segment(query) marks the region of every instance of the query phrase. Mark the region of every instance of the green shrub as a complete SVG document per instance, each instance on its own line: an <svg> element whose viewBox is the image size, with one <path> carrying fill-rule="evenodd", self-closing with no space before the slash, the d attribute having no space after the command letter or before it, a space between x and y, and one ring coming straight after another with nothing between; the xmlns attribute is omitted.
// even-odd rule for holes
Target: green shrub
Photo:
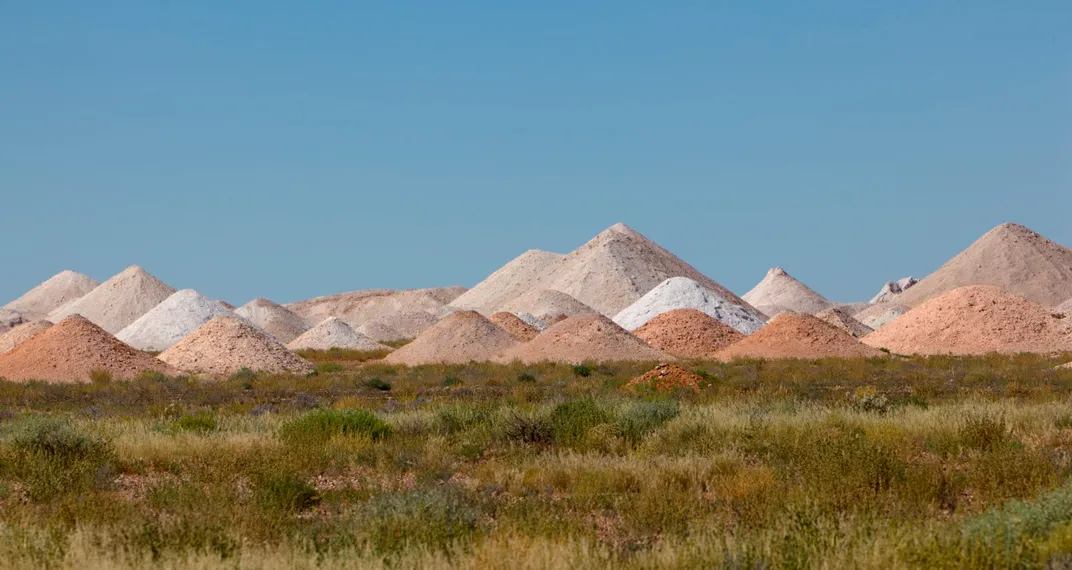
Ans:
<svg viewBox="0 0 1072 570"><path fill-rule="evenodd" d="M144 382L160 382L169 379L166 375L160 372L152 370L142 370L135 378L136 380Z"/></svg>
<svg viewBox="0 0 1072 570"><path fill-rule="evenodd" d="M589 398L584 398L558 404L552 411L549 418L554 440L557 444L565 446L574 446L582 443L589 429L599 424L612 423L613 418L610 412L593 399Z"/></svg>
<svg viewBox="0 0 1072 570"><path fill-rule="evenodd" d="M251 382L257 378L257 373L247 367L243 367L234 373L229 377L229 381L240 382Z"/></svg>
<svg viewBox="0 0 1072 570"><path fill-rule="evenodd" d="M572 369L575 376L582 377L589 377L592 373L591 369L587 366L583 365L575 365Z"/></svg>
<svg viewBox="0 0 1072 570"><path fill-rule="evenodd" d="M191 432L203 435L212 433L218 430L218 422L215 416L211 412L205 411L201 411L193 414L187 413L172 421L170 425L173 430L179 432Z"/></svg>
<svg viewBox="0 0 1072 570"><path fill-rule="evenodd" d="M504 437L510 441L518 443L548 445L554 442L554 431L548 418L520 414L515 411L504 423Z"/></svg>
<svg viewBox="0 0 1072 570"><path fill-rule="evenodd" d="M326 374L340 372L347 370L345 366L336 362L329 362L319 362L315 364L315 369L317 374Z"/></svg>
<svg viewBox="0 0 1072 570"><path fill-rule="evenodd" d="M381 494L371 500L361 518L361 524L366 530L373 546L378 552L395 553L413 546L423 546L445 551L458 541L466 539L478 531L479 511L467 501L461 492L450 489L432 489L402 493Z"/></svg>
<svg viewBox="0 0 1072 570"><path fill-rule="evenodd" d="M636 402L625 409L618 418L617 425L620 435L635 446L647 436L652 433L668 421L678 416L680 412L678 404L673 401L660 401L656 402Z"/></svg>
<svg viewBox="0 0 1072 570"><path fill-rule="evenodd" d="M969 416L958 430L958 435L963 444L970 448L985 450L993 449L1006 441L1008 437L1008 428L1003 416L992 418L984 416Z"/></svg>
<svg viewBox="0 0 1072 570"><path fill-rule="evenodd" d="M462 383L460 379L447 375L449 376L445 376L441 383L442 387L448 387L458 385Z"/></svg>
<svg viewBox="0 0 1072 570"><path fill-rule="evenodd" d="M521 383L535 383L537 379L535 375L531 373L527 372L523 372L518 374L517 381Z"/></svg>
<svg viewBox="0 0 1072 570"><path fill-rule="evenodd" d="M363 409L340 410L324 409L314 411L284 423L280 429L279 436L284 442L297 445L322 444L334 437L346 437L363 436L377 441L391 434L391 427L374 413Z"/></svg>
<svg viewBox="0 0 1072 570"><path fill-rule="evenodd" d="M16 426L11 442L11 468L15 476L26 486L29 496L36 501L43 501L66 494L80 492L97 487L105 487L110 484L113 471L114 451L111 444L99 438L92 437L77 430L67 421L39 416L33 416L24 420L21 425Z"/></svg>
<svg viewBox="0 0 1072 570"><path fill-rule="evenodd" d="M434 426L437 432L448 434L460 432L477 425L490 423L492 415L488 409L470 405L453 405L438 409L435 415Z"/></svg>
<svg viewBox="0 0 1072 570"><path fill-rule="evenodd" d="M382 391L389 391L392 387L391 383L383 380L378 377L374 377L365 380L363 384L367 387Z"/></svg>
<svg viewBox="0 0 1072 570"><path fill-rule="evenodd" d="M254 495L258 504L262 509L270 511L280 511L285 513L302 511L313 506L319 501L319 497L315 489L303 479L293 474L287 473L280 474L264 474L256 479L254 487Z"/></svg>
<svg viewBox="0 0 1072 570"><path fill-rule="evenodd" d="M91 382L96 383L105 383L109 382L113 380L113 376L110 371L103 369L94 369L90 371L89 375Z"/></svg>

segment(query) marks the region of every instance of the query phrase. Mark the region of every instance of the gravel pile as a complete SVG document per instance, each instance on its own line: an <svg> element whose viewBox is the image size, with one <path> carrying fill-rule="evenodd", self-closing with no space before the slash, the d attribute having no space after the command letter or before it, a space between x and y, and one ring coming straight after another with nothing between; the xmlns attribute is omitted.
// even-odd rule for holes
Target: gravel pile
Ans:
<svg viewBox="0 0 1072 570"><path fill-rule="evenodd" d="M0 357L0 377L18 381L35 380L64 383L89 382L93 371L104 371L117 379L131 379L146 371L154 371L175 376L178 371L157 359L123 343L101 328L79 315L71 315L55 325L37 333Z"/></svg>
<svg viewBox="0 0 1072 570"><path fill-rule="evenodd" d="M855 318L847 309L840 307L835 307L816 314L815 316L820 319L841 329L856 338L861 338L872 332L873 329L865 325Z"/></svg>
<svg viewBox="0 0 1072 570"><path fill-rule="evenodd" d="M959 288L923 303L862 339L869 346L882 347L901 354L982 354L990 352L1012 353L1027 352L1046 353L1056 351L1072 350L1072 319L1057 318L1052 310L997 287L985 285L977 285Z"/></svg>
<svg viewBox="0 0 1072 570"><path fill-rule="evenodd" d="M855 319L871 329L876 330L882 327L910 310L907 306L894 303L878 303L852 315Z"/></svg>
<svg viewBox="0 0 1072 570"><path fill-rule="evenodd" d="M874 357L883 356L882 352L864 344L844 331L812 315L787 312L783 312L772 319L764 328L719 352L717 358L724 360L731 360L736 358L777 359L812 359L827 358Z"/></svg>
<svg viewBox="0 0 1072 570"><path fill-rule="evenodd" d="M69 270L64 270L48 279L27 292L19 298L7 304L2 308L15 310L23 313L43 316L58 308L87 294L99 285L97 281L85 275Z"/></svg>
<svg viewBox="0 0 1072 570"><path fill-rule="evenodd" d="M46 320L41 320L24 323L17 326L0 335L0 354L4 354L10 351L36 334L53 326L51 322Z"/></svg>
<svg viewBox="0 0 1072 570"><path fill-rule="evenodd" d="M176 292L115 335L118 339L139 350L162 351L173 345L211 319L218 316L236 316L219 302L209 298L192 289L185 289Z"/></svg>
<svg viewBox="0 0 1072 570"><path fill-rule="evenodd" d="M506 331L516 339L522 342L526 342L535 338L539 332L537 329L529 325L517 316L512 313L506 312L499 312L487 317L490 321Z"/></svg>
<svg viewBox="0 0 1072 570"><path fill-rule="evenodd" d="M356 331L378 342L392 342L407 339L403 334L391 327L381 322L367 323L355 328Z"/></svg>
<svg viewBox="0 0 1072 570"><path fill-rule="evenodd" d="M312 364L293 353L276 339L241 318L222 316L209 321L158 356L163 361L181 370L206 374L212 376L228 376L244 368L272 373L284 373L305 374L312 372L314 368Z"/></svg>
<svg viewBox="0 0 1072 570"><path fill-rule="evenodd" d="M658 315L639 328L633 331L634 335L653 347L675 356L686 358L706 358L742 339L744 335L731 327L700 311L693 309L676 309Z"/></svg>
<svg viewBox="0 0 1072 570"><path fill-rule="evenodd" d="M754 307L770 317L786 311L801 313L813 314L832 308L835 304L790 275L780 267L776 267L769 270L765 277L752 289L742 297L746 301Z"/></svg>
<svg viewBox="0 0 1072 570"><path fill-rule="evenodd" d="M453 300L450 304L460 309L474 310L486 315L494 313L504 304L534 289L542 275L546 274L552 267L566 257L561 254L537 250L529 250L506 264L471 289Z"/></svg>
<svg viewBox="0 0 1072 570"><path fill-rule="evenodd" d="M882 288L879 293L870 300L870 303L884 303L894 302L898 296L906 290L918 283L917 279L913 277L906 277L896 281L887 282Z"/></svg>
<svg viewBox="0 0 1072 570"><path fill-rule="evenodd" d="M736 304L716 291L695 280L684 277L674 277L663 282L614 317L614 321L627 330L636 330L658 315L676 309L688 308L698 310L745 334L751 334L765 325L763 317L750 308Z"/></svg>
<svg viewBox="0 0 1072 570"><path fill-rule="evenodd" d="M490 361L501 352L517 345L517 340L506 331L475 311L461 311L448 316L425 331L411 342L391 353L383 361L387 363L413 366L425 364L450 363L467 363L473 361Z"/></svg>
<svg viewBox="0 0 1072 570"><path fill-rule="evenodd" d="M559 318L593 314L598 312L564 292L546 289L535 289L524 294L502 306L500 310L517 314L530 314L543 321Z"/></svg>
<svg viewBox="0 0 1072 570"><path fill-rule="evenodd" d="M652 370L628 382L624 387L633 390L640 388L646 388L653 389L658 392L671 392L681 389L686 389L698 393L705 382L704 378L675 364L659 364Z"/></svg>
<svg viewBox="0 0 1072 570"><path fill-rule="evenodd" d="M437 322L450 311L442 300L450 297L457 288L442 288L438 289L419 289L403 291L382 290L360 291L328 296L285 305L308 322L320 322L327 317L334 316L343 320L356 329L365 324L376 322L385 324L399 332L405 338L413 338Z"/></svg>
<svg viewBox="0 0 1072 570"><path fill-rule="evenodd" d="M309 327L304 319L292 311L283 306L263 298L256 298L234 311L236 315L244 318L262 330L270 334L283 343L289 343L307 331Z"/></svg>
<svg viewBox="0 0 1072 570"><path fill-rule="evenodd" d="M136 265L128 268L108 280L80 298L63 306L49 314L48 320L58 322L73 314L79 314L112 334L116 334L177 291Z"/></svg>
<svg viewBox="0 0 1072 570"><path fill-rule="evenodd" d="M519 361L524 363L549 362L563 362L576 364L587 361L667 361L675 359L667 354L651 347L602 315L584 315L566 319L544 330L532 340L504 352L499 360L505 362Z"/></svg>
<svg viewBox="0 0 1072 570"><path fill-rule="evenodd" d="M541 319L530 313L524 312L514 313L517 317L530 326L538 331L541 331L546 329L548 325Z"/></svg>
<svg viewBox="0 0 1072 570"><path fill-rule="evenodd" d="M335 317L329 317L289 343L287 347L292 350L326 350L334 348L363 351L388 351L392 349L356 331L343 321Z"/></svg>

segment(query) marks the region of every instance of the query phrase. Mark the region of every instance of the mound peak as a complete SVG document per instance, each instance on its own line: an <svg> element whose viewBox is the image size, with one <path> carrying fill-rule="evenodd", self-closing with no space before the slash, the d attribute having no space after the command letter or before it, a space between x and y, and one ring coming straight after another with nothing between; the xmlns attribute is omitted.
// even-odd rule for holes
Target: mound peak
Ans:
<svg viewBox="0 0 1072 570"><path fill-rule="evenodd" d="M816 317L846 332L857 339L865 336L874 330L870 327L865 325L855 318L850 311L842 307L835 307L815 314Z"/></svg>
<svg viewBox="0 0 1072 570"><path fill-rule="evenodd" d="M291 373L304 374L313 371L313 365L291 352L276 339L241 318L234 316L219 316L210 320L161 354L158 358L179 369L219 376L231 375L243 368L272 373Z"/></svg>
<svg viewBox="0 0 1072 570"><path fill-rule="evenodd" d="M319 322L330 316L338 317L354 327L373 322L383 323L398 331L405 338L413 338L437 322L449 309L443 299L450 298L458 288L417 289L398 291L385 289L349 292L289 304L285 306L308 322Z"/></svg>
<svg viewBox="0 0 1072 570"><path fill-rule="evenodd" d="M390 351L390 347L382 344L356 331L343 321L335 317L329 317L289 343L288 348L292 350L326 350L335 348L364 351Z"/></svg>
<svg viewBox="0 0 1072 570"><path fill-rule="evenodd" d="M616 315L614 321L627 330L634 330L640 327L658 315L676 309L688 308L698 310L745 334L750 334L763 326L765 320L755 311L727 300L718 292L693 279L685 277L672 277L662 282Z"/></svg>
<svg viewBox="0 0 1072 570"><path fill-rule="evenodd" d="M388 355L383 361L392 364L414 365L445 363L467 363L473 361L490 361L498 354L517 345L517 340L507 332L476 311L459 311L444 318L418 336L411 342Z"/></svg>
<svg viewBox="0 0 1072 570"><path fill-rule="evenodd" d="M21 324L0 335L0 355L7 353L39 332L40 332L54 325L50 321L44 320L38 320Z"/></svg>
<svg viewBox="0 0 1072 570"><path fill-rule="evenodd" d="M288 343L294 340L307 331L309 327L304 319L286 307L264 298L256 298L234 311L235 314L246 319L251 323L284 343Z"/></svg>
<svg viewBox="0 0 1072 570"><path fill-rule="evenodd" d="M602 315L595 314L571 317L559 322L543 331L532 340L503 353L500 360L510 362L515 360L527 363L532 363L544 361L578 363L586 361L661 361L674 360L669 355L651 347Z"/></svg>
<svg viewBox="0 0 1072 570"><path fill-rule="evenodd" d="M489 320L506 331L519 341L526 342L538 335L539 330L527 323L518 316L512 313L506 312L499 312L489 316Z"/></svg>
<svg viewBox="0 0 1072 570"><path fill-rule="evenodd" d="M844 331L812 315L788 312L783 312L772 319L764 328L721 351L717 355L720 359L727 360L740 357L771 359L791 358L796 359L815 359L831 357L873 357L882 356L882 352L864 344Z"/></svg>
<svg viewBox="0 0 1072 570"><path fill-rule="evenodd" d="M500 310L517 314L526 313L533 315L542 320L546 320L563 316L568 317L589 314L597 314L594 309L571 296L563 292L549 289L534 289L503 305Z"/></svg>
<svg viewBox="0 0 1072 570"><path fill-rule="evenodd" d="M140 350L149 350L162 351L173 345L211 319L218 316L236 316L219 302L208 297L193 289L184 289L174 293L116 334L118 339Z"/></svg>
<svg viewBox="0 0 1072 570"><path fill-rule="evenodd" d="M83 274L70 270L63 270L28 291L17 299L6 304L3 308L31 314L44 315L88 293L100 284L97 281Z"/></svg>
<svg viewBox="0 0 1072 570"><path fill-rule="evenodd" d="M744 338L740 332L716 319L698 310L687 308L668 311L656 316L632 333L652 347L680 357L691 358L701 358L710 357L719 351Z"/></svg>
<svg viewBox="0 0 1072 570"><path fill-rule="evenodd" d="M768 316L773 316L784 311L813 314L832 308L835 304L813 290L780 267L770 268L765 277L756 286L743 296L744 300Z"/></svg>
<svg viewBox="0 0 1072 570"><path fill-rule="evenodd" d="M177 291L139 266L133 265L112 277L85 295L53 311L48 317L52 322L57 322L73 314L79 314L93 322L113 335L117 333Z"/></svg>

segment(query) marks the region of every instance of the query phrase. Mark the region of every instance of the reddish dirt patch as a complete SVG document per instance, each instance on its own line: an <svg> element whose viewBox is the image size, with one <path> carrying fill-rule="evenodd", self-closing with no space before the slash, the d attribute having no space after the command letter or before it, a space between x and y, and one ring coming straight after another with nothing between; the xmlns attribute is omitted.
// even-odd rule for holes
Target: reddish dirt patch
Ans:
<svg viewBox="0 0 1072 570"><path fill-rule="evenodd" d="M679 366L672 364L660 364L650 371L632 380L625 385L626 389L651 388L659 392L669 392L679 389L687 389L698 393L701 389L704 378Z"/></svg>
<svg viewBox="0 0 1072 570"><path fill-rule="evenodd" d="M505 352L500 360L508 362L515 360L527 363L547 361L577 363L588 361L664 361L673 360L672 356L651 347L603 315L585 315L566 319L543 331L533 340Z"/></svg>
<svg viewBox="0 0 1072 570"><path fill-rule="evenodd" d="M526 342L533 339L539 334L538 330L523 321L512 313L506 312L499 312L488 317L490 321L502 328L519 341Z"/></svg>
<svg viewBox="0 0 1072 570"><path fill-rule="evenodd" d="M692 309L676 309L658 315L632 333L653 347L679 357L692 358L702 358L712 356L719 351L746 337L733 328L698 310Z"/></svg>
<svg viewBox="0 0 1072 570"><path fill-rule="evenodd" d="M789 312L779 314L763 328L718 353L718 358L728 360L739 357L774 359L786 358L813 359L832 357L873 357L882 356L882 352L862 343L844 331L814 316Z"/></svg>

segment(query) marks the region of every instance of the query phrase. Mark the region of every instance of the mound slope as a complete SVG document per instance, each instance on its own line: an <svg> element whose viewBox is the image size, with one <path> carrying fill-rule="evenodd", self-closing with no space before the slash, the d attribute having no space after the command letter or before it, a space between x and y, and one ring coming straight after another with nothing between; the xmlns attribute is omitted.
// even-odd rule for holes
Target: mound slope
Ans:
<svg viewBox="0 0 1072 570"><path fill-rule="evenodd" d="M865 336L873 331L873 329L865 325L855 318L850 311L842 307L835 307L816 314L816 317L846 332L857 339Z"/></svg>
<svg viewBox="0 0 1072 570"><path fill-rule="evenodd" d="M0 334L30 321L33 319L27 319L21 312L7 309L0 309Z"/></svg>
<svg viewBox="0 0 1072 570"><path fill-rule="evenodd" d="M179 369L216 376L230 375L243 368L274 373L287 373L304 374L313 371L312 364L291 352L276 339L242 319L234 316L220 316L212 319L188 335L159 356L161 360Z"/></svg>
<svg viewBox="0 0 1072 570"><path fill-rule="evenodd" d="M676 356L688 358L702 358L712 356L719 351L744 338L743 334L703 312L693 309L676 309L661 314L651 319L644 325L634 330L633 334L654 348Z"/></svg>
<svg viewBox="0 0 1072 570"><path fill-rule="evenodd" d="M48 320L40 320L24 323L17 326L0 335L0 355L7 353L36 334L54 325Z"/></svg>
<svg viewBox="0 0 1072 570"><path fill-rule="evenodd" d="M268 333L284 343L289 343L307 331L309 327L304 319L292 311L283 306L264 298L256 298L235 310L235 314L246 319L252 324Z"/></svg>
<svg viewBox="0 0 1072 570"><path fill-rule="evenodd" d="M69 270L64 270L31 289L17 299L3 306L3 308L39 315L45 315L69 302L79 298L87 294L99 285L97 281L83 274Z"/></svg>
<svg viewBox="0 0 1072 570"><path fill-rule="evenodd" d="M799 359L813 359L831 357L873 357L882 356L882 352L864 344L844 331L812 315L784 312L772 319L764 328L721 351L717 355L720 359L727 360L739 357L774 359L790 358Z"/></svg>
<svg viewBox="0 0 1072 570"><path fill-rule="evenodd" d="M651 388L658 392L669 392L679 389L688 389L698 393L701 389L701 386L704 382L704 378L675 364L659 364L652 370L626 383L625 388L634 390L642 387Z"/></svg>
<svg viewBox="0 0 1072 570"><path fill-rule="evenodd" d="M1056 307L1056 311L1061 313L1068 314L1072 314L1072 299L1069 300Z"/></svg>
<svg viewBox="0 0 1072 570"><path fill-rule="evenodd" d="M524 294L503 305L499 310L517 314L528 313L544 321L560 317L568 317L598 313L593 309L564 292L548 289L535 289Z"/></svg>
<svg viewBox="0 0 1072 570"><path fill-rule="evenodd" d="M866 326L874 330L878 329L909 311L909 307L895 303L888 303L884 302L875 304L853 315L854 318Z"/></svg>
<svg viewBox="0 0 1072 570"><path fill-rule="evenodd" d="M546 329L529 342L504 352L499 360L506 362L517 361L528 363L548 361L555 362L580 363L586 361L661 361L674 360L671 356L647 345L641 340L602 315L584 315L568 318Z"/></svg>
<svg viewBox="0 0 1072 570"><path fill-rule="evenodd" d="M906 290L918 283L917 279L913 277L906 277L896 281L887 282L882 288L879 293L874 296L869 302L872 303L894 302L898 296Z"/></svg>
<svg viewBox="0 0 1072 570"><path fill-rule="evenodd" d="M475 286L449 303L458 309L474 310L486 315L492 314L504 303L514 299L533 289L542 275L548 272L551 267L564 259L566 255L533 249L525 252L501 267Z"/></svg>
<svg viewBox="0 0 1072 570"><path fill-rule="evenodd" d="M398 331L405 338L414 338L451 311L441 299L450 297L457 288L440 288L436 289L418 289L402 291L382 290L357 291L322 297L285 305L308 322L320 322L332 315L339 318L356 328L368 323L378 322Z"/></svg>
<svg viewBox="0 0 1072 570"><path fill-rule="evenodd" d="M133 265L109 279L82 297L50 313L48 320L57 322L73 314L79 314L112 334L117 333L173 294L177 291L150 274L141 267Z"/></svg>
<svg viewBox="0 0 1072 570"><path fill-rule="evenodd" d="M407 338L402 333L383 323L378 322L367 323L355 328L356 331L378 342L390 342L402 340Z"/></svg>
<svg viewBox="0 0 1072 570"><path fill-rule="evenodd" d="M329 317L289 343L287 347L292 350L325 350L336 348L364 351L371 351L392 350L388 347L354 330L342 320L335 317Z"/></svg>
<svg viewBox="0 0 1072 570"><path fill-rule="evenodd" d="M425 331L411 342L388 355L383 361L392 364L414 365L441 363L467 363L471 361L490 361L498 354L517 345L517 340L506 331L475 311L461 311L446 317Z"/></svg>
<svg viewBox="0 0 1072 570"><path fill-rule="evenodd" d="M790 275L782 267L774 267L769 270L764 278L746 294L742 298L754 307L770 317L782 312L788 311L812 314L832 308L835 304Z"/></svg>
<svg viewBox="0 0 1072 570"><path fill-rule="evenodd" d="M490 321L506 331L517 340L523 342L527 342L536 336L540 331L512 313L506 312L499 312L487 317Z"/></svg>
<svg viewBox="0 0 1072 570"><path fill-rule="evenodd" d="M676 309L686 308L698 310L745 334L750 334L763 326L765 319L749 307L738 305L726 299L718 292L695 280L684 277L674 277L664 281L614 317L614 321L627 330L634 330L642 326L657 315Z"/></svg>
<svg viewBox="0 0 1072 570"><path fill-rule="evenodd" d="M185 289L176 292L123 329L116 335L118 339L139 350L162 351L173 345L211 319L218 316L236 316L218 301L211 299L192 289Z"/></svg>

